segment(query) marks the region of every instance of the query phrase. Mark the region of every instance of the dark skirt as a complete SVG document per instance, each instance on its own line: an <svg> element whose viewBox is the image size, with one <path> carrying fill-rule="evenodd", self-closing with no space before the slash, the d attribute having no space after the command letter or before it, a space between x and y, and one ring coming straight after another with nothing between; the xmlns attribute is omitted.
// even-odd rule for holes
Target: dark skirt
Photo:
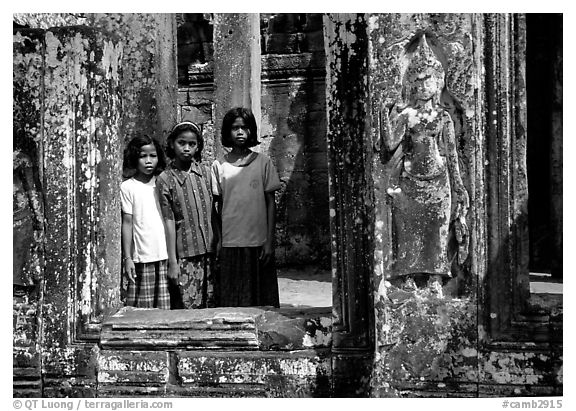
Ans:
<svg viewBox="0 0 576 411"><path fill-rule="evenodd" d="M263 265L259 258L262 247L224 247L220 251L218 277L216 284L218 305L224 307L255 306L270 306L279 307L279 299L278 284L275 263L273 257L267 265Z"/></svg>

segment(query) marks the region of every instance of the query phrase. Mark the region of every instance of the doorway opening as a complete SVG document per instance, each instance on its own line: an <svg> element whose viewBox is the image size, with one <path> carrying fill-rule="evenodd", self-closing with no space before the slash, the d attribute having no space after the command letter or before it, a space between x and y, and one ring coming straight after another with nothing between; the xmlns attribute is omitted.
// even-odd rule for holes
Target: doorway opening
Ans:
<svg viewBox="0 0 576 411"><path fill-rule="evenodd" d="M562 32L563 18L562 14L527 14L526 19L527 34L526 61L526 70L528 142L527 146L529 238L530 243L529 250L530 286L532 294L562 294L563 265L562 244L562 144Z"/></svg>
<svg viewBox="0 0 576 411"><path fill-rule="evenodd" d="M260 15L261 51L261 92L262 120L258 133L261 144L254 149L272 158L283 186L276 195L277 208L276 223L276 259L281 309L325 308L329 312L332 306L332 286L328 194L328 171L325 102L325 59L322 14L264 13ZM206 143L202 159L209 164L214 160L213 140L220 138L213 133L220 119L214 118L214 77L214 16L206 13L180 13L176 15L177 29L178 101L178 121L193 121L201 126Z"/></svg>

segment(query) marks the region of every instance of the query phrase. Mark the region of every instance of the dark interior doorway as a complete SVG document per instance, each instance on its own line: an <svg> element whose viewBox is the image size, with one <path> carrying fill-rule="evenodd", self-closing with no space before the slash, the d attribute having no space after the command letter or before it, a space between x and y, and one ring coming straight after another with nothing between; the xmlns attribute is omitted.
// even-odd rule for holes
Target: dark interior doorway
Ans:
<svg viewBox="0 0 576 411"><path fill-rule="evenodd" d="M556 281L562 281L562 255L562 36L563 14L527 14L526 24L527 28L527 45L526 68L528 142L527 151L529 201L528 205L530 246L530 272L546 274Z"/></svg>

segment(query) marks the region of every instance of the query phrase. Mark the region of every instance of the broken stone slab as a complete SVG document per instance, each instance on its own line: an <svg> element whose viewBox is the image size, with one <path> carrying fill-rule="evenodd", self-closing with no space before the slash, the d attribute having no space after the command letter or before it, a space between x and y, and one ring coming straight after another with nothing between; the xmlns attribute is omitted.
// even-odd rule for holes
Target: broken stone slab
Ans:
<svg viewBox="0 0 576 411"><path fill-rule="evenodd" d="M330 308L312 308L282 307L284 308L264 311L257 319L257 324L259 342L261 350L296 350L325 347L330 347L332 342L332 321Z"/></svg>
<svg viewBox="0 0 576 411"><path fill-rule="evenodd" d="M124 307L103 323L103 329L108 327L114 329L136 329L181 328L203 329L207 328L212 329L223 329L246 326L251 329L250 324L254 324L256 316L260 314L261 310L256 308L230 307L187 310L170 310L152 309L129 307Z"/></svg>
<svg viewBox="0 0 576 411"><path fill-rule="evenodd" d="M192 349L277 350L294 350L331 346L331 308L302 308L284 307L279 309L270 307L229 307L187 310L167 310L124 307L103 322L100 343L102 349L160 349L169 348Z"/></svg>
<svg viewBox="0 0 576 411"><path fill-rule="evenodd" d="M135 348L139 347L156 348L175 347L198 348L217 348L232 347L250 349L258 349L258 340L255 325L255 318L260 311L253 308L215 308L192 310L176 310L142 309L130 307L125 307L102 323L101 342L102 348Z"/></svg>

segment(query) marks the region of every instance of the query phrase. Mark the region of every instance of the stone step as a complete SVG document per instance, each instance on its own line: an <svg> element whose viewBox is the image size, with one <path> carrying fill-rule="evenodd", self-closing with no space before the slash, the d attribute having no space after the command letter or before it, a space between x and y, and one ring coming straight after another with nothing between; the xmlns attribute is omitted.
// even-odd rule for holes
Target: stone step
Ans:
<svg viewBox="0 0 576 411"><path fill-rule="evenodd" d="M14 379L39 379L40 377L41 372L39 367L14 367L13 370L13 375Z"/></svg>
<svg viewBox="0 0 576 411"><path fill-rule="evenodd" d="M16 398L37 398L42 397L42 392L40 386L36 389L22 389L14 387L13 392L13 397Z"/></svg>
<svg viewBox="0 0 576 411"><path fill-rule="evenodd" d="M233 347L241 349L258 349L258 339L255 324L255 318L259 311L250 308L240 309L227 309L175 310L141 309L130 307L125 307L109 318L103 323L101 335L101 347L106 348L170 348L178 347L195 348L226 348Z"/></svg>
<svg viewBox="0 0 576 411"><path fill-rule="evenodd" d="M13 397L19 398L42 397L42 382L40 376L40 370L36 368L13 368Z"/></svg>
<svg viewBox="0 0 576 411"><path fill-rule="evenodd" d="M167 388L167 396L186 397L221 397L225 398L234 397L252 397L263 398L268 397L266 389L262 384L253 384L233 383L231 384L221 384L217 386L187 386L183 387L179 386L172 386Z"/></svg>

